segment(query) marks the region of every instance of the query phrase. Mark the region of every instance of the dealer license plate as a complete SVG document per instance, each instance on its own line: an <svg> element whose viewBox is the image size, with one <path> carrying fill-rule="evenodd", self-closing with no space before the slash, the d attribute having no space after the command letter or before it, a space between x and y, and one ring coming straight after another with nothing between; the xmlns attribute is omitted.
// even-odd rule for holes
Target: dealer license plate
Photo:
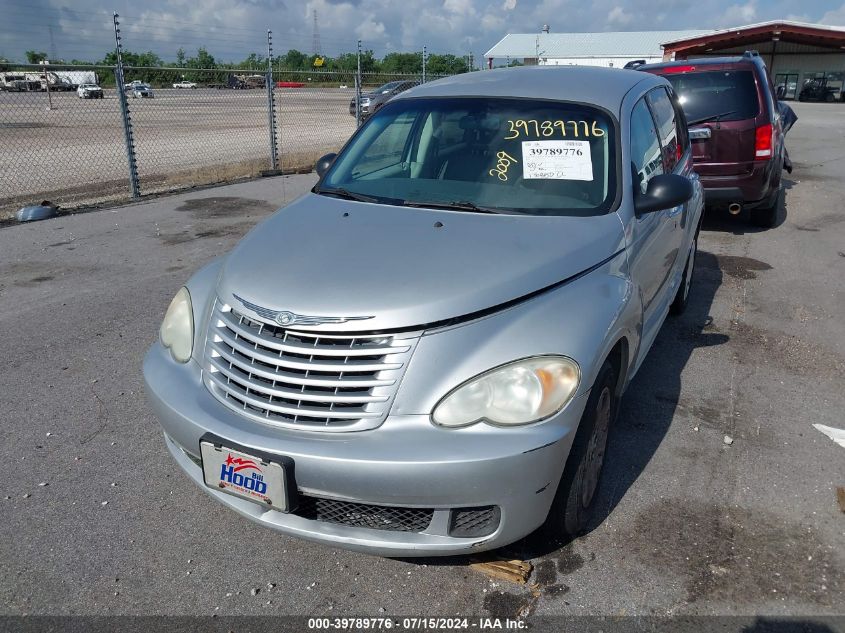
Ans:
<svg viewBox="0 0 845 633"><path fill-rule="evenodd" d="M203 471L205 484L222 492L285 512L288 508L284 469L281 464L235 450L217 446L205 441L200 443Z"/></svg>

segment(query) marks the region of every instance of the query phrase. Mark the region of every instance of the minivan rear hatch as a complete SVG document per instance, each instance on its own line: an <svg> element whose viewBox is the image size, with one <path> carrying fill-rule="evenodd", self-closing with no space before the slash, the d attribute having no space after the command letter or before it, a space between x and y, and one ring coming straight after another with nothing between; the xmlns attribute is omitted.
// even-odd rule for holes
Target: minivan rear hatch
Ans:
<svg viewBox="0 0 845 633"><path fill-rule="evenodd" d="M696 66L690 65L663 68L658 71L672 84L686 116L689 127L696 170L703 176L726 176L750 173L753 167L755 158L755 136L758 118L761 113L759 93L754 74L750 66L737 69L735 65L724 67L709 65Z"/></svg>

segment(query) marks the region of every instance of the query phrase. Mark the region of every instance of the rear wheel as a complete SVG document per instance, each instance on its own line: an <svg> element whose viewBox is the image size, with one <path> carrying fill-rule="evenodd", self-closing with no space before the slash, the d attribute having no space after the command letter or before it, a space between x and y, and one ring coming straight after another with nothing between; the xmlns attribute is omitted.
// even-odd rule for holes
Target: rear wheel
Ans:
<svg viewBox="0 0 845 633"><path fill-rule="evenodd" d="M752 224L764 228L772 228L777 226L780 216L783 201L782 197L783 190L782 186L779 186L773 193L769 201L763 206L755 208L750 210L750 217Z"/></svg>
<svg viewBox="0 0 845 633"><path fill-rule="evenodd" d="M609 361L604 361L592 388L554 499L545 523L541 531L545 537L557 539L572 539L579 535L585 528L594 508L610 428L618 409L618 398L616 392L617 374Z"/></svg>
<svg viewBox="0 0 845 633"><path fill-rule="evenodd" d="M825 97L825 102L832 103L835 99L834 95L832 93L828 93Z"/></svg>

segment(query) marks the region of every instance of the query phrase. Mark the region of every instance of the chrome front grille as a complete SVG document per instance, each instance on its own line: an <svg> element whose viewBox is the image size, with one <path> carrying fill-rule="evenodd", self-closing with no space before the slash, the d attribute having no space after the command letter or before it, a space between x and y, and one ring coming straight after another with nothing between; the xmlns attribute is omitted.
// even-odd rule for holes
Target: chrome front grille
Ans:
<svg viewBox="0 0 845 633"><path fill-rule="evenodd" d="M215 305L209 324L204 363L204 380L210 391L227 406L249 417L271 425L327 431L350 431L374 428L384 422L419 334L325 334L286 328L259 320L218 301Z"/></svg>

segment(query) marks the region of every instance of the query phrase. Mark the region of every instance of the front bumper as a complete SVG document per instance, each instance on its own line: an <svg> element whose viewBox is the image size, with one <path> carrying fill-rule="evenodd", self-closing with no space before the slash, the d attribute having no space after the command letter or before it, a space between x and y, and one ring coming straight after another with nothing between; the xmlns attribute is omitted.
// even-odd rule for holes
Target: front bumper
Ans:
<svg viewBox="0 0 845 633"><path fill-rule="evenodd" d="M202 382L200 367L193 361L183 365L172 361L168 351L156 342L145 357L144 373L149 399L162 425L170 453L185 472L212 497L249 519L289 535L379 555L394 556L452 555L495 549L522 538L544 523L588 395L577 396L557 417L533 426L503 429L481 424L458 430L441 429L431 424L427 415L390 416L379 428L367 431L333 434L281 429L252 421L225 407L210 394ZM421 532L400 532L343 525L276 511L223 493L204 485L201 468L195 463L201 437L207 432L238 445L291 458L295 465L294 480L299 493L313 497L404 508L433 508L431 524ZM468 538L449 536L450 509L498 505L501 514L497 529L489 536Z"/></svg>

